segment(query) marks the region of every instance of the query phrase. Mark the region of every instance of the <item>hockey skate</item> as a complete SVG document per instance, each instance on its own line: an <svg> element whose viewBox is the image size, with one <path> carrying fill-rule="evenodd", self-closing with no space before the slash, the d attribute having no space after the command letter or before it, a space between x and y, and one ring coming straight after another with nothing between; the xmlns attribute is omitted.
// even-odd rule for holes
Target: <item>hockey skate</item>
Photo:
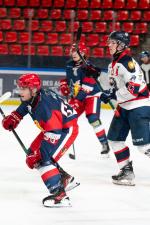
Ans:
<svg viewBox="0 0 150 225"><path fill-rule="evenodd" d="M64 186L66 192L67 192L75 188L80 185L80 183L75 181L75 178L64 171L63 172L61 171L62 182Z"/></svg>
<svg viewBox="0 0 150 225"><path fill-rule="evenodd" d="M54 208L69 207L71 207L70 199L69 198L66 194L63 188L59 188L61 189L58 189L55 193L44 198L42 202L45 207Z"/></svg>
<svg viewBox="0 0 150 225"><path fill-rule="evenodd" d="M102 144L102 148L101 155L103 158L108 158L109 156L110 149L108 143L100 143Z"/></svg>
<svg viewBox="0 0 150 225"><path fill-rule="evenodd" d="M135 176L133 171L132 162L129 162L128 164L121 169L118 175L113 175L112 177L112 181L114 184L121 185L129 186L133 186L135 185L134 180Z"/></svg>

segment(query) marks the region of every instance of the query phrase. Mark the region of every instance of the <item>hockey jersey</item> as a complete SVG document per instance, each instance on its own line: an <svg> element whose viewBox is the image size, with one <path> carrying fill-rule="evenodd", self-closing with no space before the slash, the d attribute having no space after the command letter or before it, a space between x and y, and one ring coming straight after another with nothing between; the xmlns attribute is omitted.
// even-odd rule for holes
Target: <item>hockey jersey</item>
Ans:
<svg viewBox="0 0 150 225"><path fill-rule="evenodd" d="M116 89L117 103L123 108L127 109L127 110L135 108L142 106L150 106L149 96L149 92L146 83L144 79L143 73L139 65L131 56L127 55L126 50L119 55L115 58L113 60L109 65L108 67L108 71L109 81L111 86Z"/></svg>
<svg viewBox="0 0 150 225"><path fill-rule="evenodd" d="M37 101L34 105L35 106L32 105L28 102L24 102L18 107L16 111L21 115L24 117L25 115L29 113L31 117L39 129L43 131L43 132L52 131L56 133L60 133L61 130L64 129L71 127L75 123L76 123L77 118L77 114L76 113L71 106L67 103L59 96L54 92L50 90L46 91L45 90L41 90Z"/></svg>
<svg viewBox="0 0 150 225"><path fill-rule="evenodd" d="M97 83L94 77L87 76L87 72L82 62L78 63L76 63L72 60L71 60L67 62L66 69L66 74L67 82L71 92L71 95L81 101L85 99L86 97L95 96L99 96L100 90L100 88ZM90 65L90 63L88 60L88 64Z"/></svg>

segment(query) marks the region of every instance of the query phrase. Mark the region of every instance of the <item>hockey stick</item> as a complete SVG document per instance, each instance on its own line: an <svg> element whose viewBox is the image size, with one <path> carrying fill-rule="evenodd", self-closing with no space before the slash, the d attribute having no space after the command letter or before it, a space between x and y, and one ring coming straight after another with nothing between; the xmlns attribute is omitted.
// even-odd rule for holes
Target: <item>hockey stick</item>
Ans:
<svg viewBox="0 0 150 225"><path fill-rule="evenodd" d="M76 45L78 46L79 43L81 38L82 30L82 28L81 25L78 29L76 37ZM69 154L69 158L73 159L74 161L76 158L75 146L74 143L72 145L73 151L74 152Z"/></svg>

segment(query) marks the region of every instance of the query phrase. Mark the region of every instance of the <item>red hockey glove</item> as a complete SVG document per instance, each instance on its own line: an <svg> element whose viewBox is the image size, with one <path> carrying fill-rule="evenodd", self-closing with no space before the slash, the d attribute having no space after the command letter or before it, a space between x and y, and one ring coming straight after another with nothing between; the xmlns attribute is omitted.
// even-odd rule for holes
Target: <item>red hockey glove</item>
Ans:
<svg viewBox="0 0 150 225"><path fill-rule="evenodd" d="M66 79L62 79L61 81L60 79L60 90L62 95L64 96L68 96L70 94L70 90L68 84L67 85L67 80Z"/></svg>
<svg viewBox="0 0 150 225"><path fill-rule="evenodd" d="M39 149L35 151L30 153L31 154L27 155L26 159L26 163L29 168L31 169L36 168L38 167L41 160L41 156L40 151Z"/></svg>
<svg viewBox="0 0 150 225"><path fill-rule="evenodd" d="M38 167L39 163L41 159L40 149L41 143L43 139L44 134L42 131L34 140L31 144L29 150L30 153L29 154L26 158L26 163L30 169L32 169Z"/></svg>
<svg viewBox="0 0 150 225"><path fill-rule="evenodd" d="M74 109L77 113L79 117L83 112L85 107L84 108L84 103L78 100L79 99L71 98L68 103L70 104L73 109L74 107Z"/></svg>
<svg viewBox="0 0 150 225"><path fill-rule="evenodd" d="M2 121L2 124L5 129L11 131L11 130L16 128L22 119L23 118L17 111L13 111L10 115L6 116Z"/></svg>

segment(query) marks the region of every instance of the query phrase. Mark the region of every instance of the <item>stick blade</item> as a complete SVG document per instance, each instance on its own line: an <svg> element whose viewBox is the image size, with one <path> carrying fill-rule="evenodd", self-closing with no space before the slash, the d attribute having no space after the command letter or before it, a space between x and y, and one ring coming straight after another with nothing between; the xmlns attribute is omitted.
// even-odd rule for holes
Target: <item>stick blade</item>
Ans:
<svg viewBox="0 0 150 225"><path fill-rule="evenodd" d="M11 92L7 92L5 93L1 96L0 97L0 103L1 103L10 98L11 96Z"/></svg>
<svg viewBox="0 0 150 225"><path fill-rule="evenodd" d="M75 156L73 154L69 154L69 158L75 160Z"/></svg>

